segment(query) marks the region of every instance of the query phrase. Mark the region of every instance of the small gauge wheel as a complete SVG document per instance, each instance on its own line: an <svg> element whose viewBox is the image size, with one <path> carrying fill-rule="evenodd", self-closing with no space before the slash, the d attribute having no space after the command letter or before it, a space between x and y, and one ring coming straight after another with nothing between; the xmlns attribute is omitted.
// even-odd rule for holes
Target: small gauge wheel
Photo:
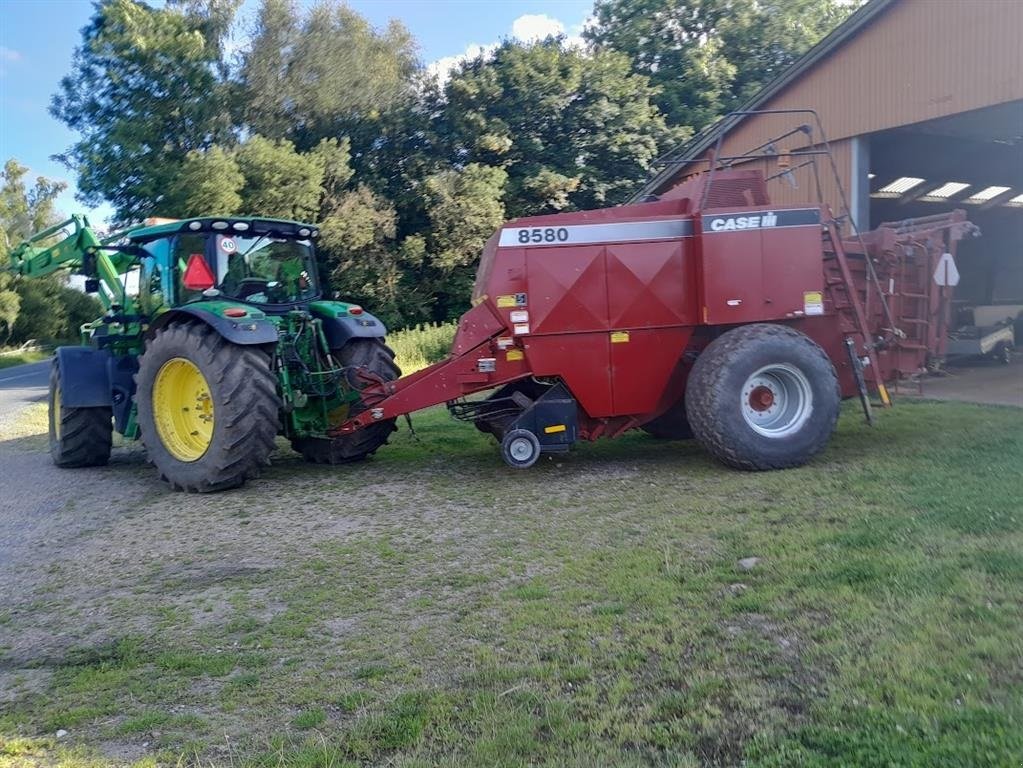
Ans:
<svg viewBox="0 0 1023 768"><path fill-rule="evenodd" d="M540 443L536 435L526 429L515 429L506 433L501 442L501 455L505 462L511 467L519 469L525 469L531 467L539 458L541 451Z"/></svg>

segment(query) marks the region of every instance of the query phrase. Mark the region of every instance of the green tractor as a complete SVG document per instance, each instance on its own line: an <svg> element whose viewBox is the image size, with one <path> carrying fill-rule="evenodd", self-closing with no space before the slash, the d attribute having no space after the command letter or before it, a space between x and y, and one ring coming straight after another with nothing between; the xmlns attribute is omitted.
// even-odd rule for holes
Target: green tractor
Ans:
<svg viewBox="0 0 1023 768"><path fill-rule="evenodd" d="M395 425L391 419L349 435L333 438L328 432L360 407L359 389L369 383L395 380L400 375L380 321L357 305L323 298L314 250L318 232L314 225L284 220L233 216L149 221L144 225L101 238L84 216L75 216L23 242L11 254L10 270L24 277L44 276L60 269L73 269L86 277L86 291L97 294L106 310L103 316L82 327L82 345L57 348L53 361L49 397L50 450L55 464L66 468L104 465L110 457L113 431L141 441L161 477L177 490L211 492L239 486L267 465L278 434L283 434L308 462L340 464L365 458L386 442Z"/></svg>

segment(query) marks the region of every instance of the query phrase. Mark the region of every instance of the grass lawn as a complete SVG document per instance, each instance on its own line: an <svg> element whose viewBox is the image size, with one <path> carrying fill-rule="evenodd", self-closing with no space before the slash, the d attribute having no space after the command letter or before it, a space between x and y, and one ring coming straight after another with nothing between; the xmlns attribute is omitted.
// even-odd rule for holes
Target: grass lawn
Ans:
<svg viewBox="0 0 1023 768"><path fill-rule="evenodd" d="M73 556L58 565L36 611L63 611L61 593L83 578L119 597L67 621L90 621L109 608L104 639L26 660L22 686L0 701L0 765L191 764L245 766L700 766L1018 766L1023 753L1023 410L910 401L901 403L871 430L847 407L831 447L808 467L757 475L723 469L692 443L661 443L640 433L578 449L521 473L503 467L490 440L436 409L414 419L418 442L402 430L370 463L336 469L308 466L283 453L260 482L216 498L153 493L143 498L176 505L205 504L203 517L177 516L169 534L196 541L188 556L131 577L80 571ZM231 570L223 547L203 546L204 532L227 522L278 556L266 571ZM297 508L308 518L335 521L312 535L296 533L276 516ZM0 608L0 631L13 636L40 620L33 612ZM201 566L217 576L218 599L185 576ZM143 488L150 467L119 475ZM131 514L136 525L149 525L145 508ZM749 571L738 562L759 558Z"/></svg>
<svg viewBox="0 0 1023 768"><path fill-rule="evenodd" d="M0 369L6 368L29 363L38 362L49 358L53 353L36 350L30 350L28 351L0 351Z"/></svg>

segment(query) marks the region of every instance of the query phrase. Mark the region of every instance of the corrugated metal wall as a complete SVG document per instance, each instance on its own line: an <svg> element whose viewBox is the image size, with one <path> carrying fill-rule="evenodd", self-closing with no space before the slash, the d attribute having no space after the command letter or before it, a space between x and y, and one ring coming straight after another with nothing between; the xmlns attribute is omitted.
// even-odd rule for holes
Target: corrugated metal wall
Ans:
<svg viewBox="0 0 1023 768"><path fill-rule="evenodd" d="M769 101L760 109L814 109L819 113L835 153L847 194L850 186L851 143L846 138L1011 101L1023 98L1023 0L902 0L894 4L851 39ZM789 129L799 118L788 116L761 116L747 119L724 140L725 154L738 154ZM782 202L807 202L806 188L796 191L778 182L771 183L772 199ZM840 207L831 173L827 173L826 199L837 212ZM799 143L794 137L783 144L794 149ZM809 178L804 171L800 176L801 187Z"/></svg>

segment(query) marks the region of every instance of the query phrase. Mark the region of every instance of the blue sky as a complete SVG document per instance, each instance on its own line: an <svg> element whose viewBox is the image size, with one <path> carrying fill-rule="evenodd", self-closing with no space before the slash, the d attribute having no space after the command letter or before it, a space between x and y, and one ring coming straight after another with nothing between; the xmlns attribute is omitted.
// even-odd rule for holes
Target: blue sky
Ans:
<svg viewBox="0 0 1023 768"><path fill-rule="evenodd" d="M84 211L93 213L94 218L105 219L110 211L106 205L92 212L74 199L74 177L71 171L49 158L74 142L77 136L48 114L48 104L62 77L69 72L72 54L93 11L92 0L0 0L0 163L12 157L29 167L33 178L38 175L66 181L70 187L57 202L63 213ZM562 31L571 36L577 35L592 9L592 0L351 0L348 4L380 28L392 18L400 19L417 38L423 63L442 67L467 51L492 44L505 37L527 37ZM246 0L240 15L236 43L243 42L259 0ZM300 4L308 5L311 0L300 0Z"/></svg>

